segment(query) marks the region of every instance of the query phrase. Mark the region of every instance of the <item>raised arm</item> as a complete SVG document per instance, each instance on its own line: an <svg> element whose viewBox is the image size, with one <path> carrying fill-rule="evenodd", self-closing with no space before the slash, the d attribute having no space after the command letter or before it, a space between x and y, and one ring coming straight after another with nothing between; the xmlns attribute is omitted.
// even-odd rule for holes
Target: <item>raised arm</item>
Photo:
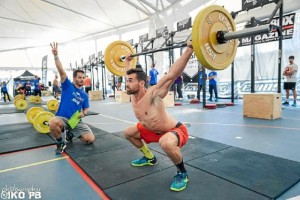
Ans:
<svg viewBox="0 0 300 200"><path fill-rule="evenodd" d="M155 90L153 91L154 97L158 96L162 98L164 98L167 94L171 85L176 79L177 77L181 75L185 68L189 60L193 53L192 43L189 41L186 49L179 59L178 58L174 64L173 64L169 70L169 72L160 79L156 85L150 88L151 89Z"/></svg>
<svg viewBox="0 0 300 200"><path fill-rule="evenodd" d="M67 76L67 75L63 68L58 56L58 44L56 43L51 43L50 45L52 49L52 53L54 56L56 68L57 68L61 78L61 82L64 82Z"/></svg>
<svg viewBox="0 0 300 200"><path fill-rule="evenodd" d="M131 60L133 60L133 56L132 58L130 54L128 54L125 58L125 71L127 71L132 68L130 65Z"/></svg>

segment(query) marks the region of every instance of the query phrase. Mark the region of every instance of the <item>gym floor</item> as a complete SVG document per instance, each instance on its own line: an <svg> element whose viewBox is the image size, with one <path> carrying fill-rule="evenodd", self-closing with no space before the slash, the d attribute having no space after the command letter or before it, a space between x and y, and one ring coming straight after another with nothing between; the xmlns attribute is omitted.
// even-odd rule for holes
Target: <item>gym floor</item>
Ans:
<svg viewBox="0 0 300 200"><path fill-rule="evenodd" d="M159 161L158 165L152 167L136 168L130 166L131 160L142 156L140 152L134 148L123 138L122 131L127 127L137 122L131 109L130 103L117 103L110 99L101 101L90 101L90 110L100 114L87 116L84 121L93 127L96 138L94 145L85 145L76 139L67 146L66 153L62 155L54 155L55 143L49 136L36 133L29 127L24 113L0 114L0 180L1 199L8 199L9 192L17 188L28 188L41 193L29 193L37 198L41 195L42 199L201 199L209 200L223 199L300 199L300 153L299 149L300 133L300 125L299 108L285 108L282 113L282 118L274 120L262 120L242 117L242 101L237 101L235 106L220 108L213 110L203 110L201 104L185 104L166 109L179 121L191 124L188 128L190 136L188 143L183 149L184 160L191 180L183 192L171 192L169 188L176 169L156 143L149 146L157 156ZM33 140L39 137L43 137L43 143L28 144ZM10 108L14 109L12 104L0 104L0 110Z"/></svg>

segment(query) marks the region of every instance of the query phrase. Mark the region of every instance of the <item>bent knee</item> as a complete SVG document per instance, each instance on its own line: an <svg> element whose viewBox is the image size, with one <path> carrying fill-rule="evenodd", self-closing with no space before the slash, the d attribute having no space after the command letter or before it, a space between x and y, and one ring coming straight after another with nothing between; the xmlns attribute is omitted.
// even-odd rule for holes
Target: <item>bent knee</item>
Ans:
<svg viewBox="0 0 300 200"><path fill-rule="evenodd" d="M57 117L53 117L49 122L49 125L50 129L55 128L58 126L58 127L62 128L63 126L63 124L61 120Z"/></svg>
<svg viewBox="0 0 300 200"><path fill-rule="evenodd" d="M80 139L84 142L88 144L92 144L95 140L95 136L91 133L87 134L85 134L80 136Z"/></svg>
<svg viewBox="0 0 300 200"><path fill-rule="evenodd" d="M178 144L177 146L178 142L176 138L176 140L172 139L172 141L170 138L166 137L162 137L159 141L159 144L163 150L168 151L169 151L175 148L176 147L178 147Z"/></svg>
<svg viewBox="0 0 300 200"><path fill-rule="evenodd" d="M124 131L123 135L124 133L124 135L127 139L130 138L134 137L136 133L137 132L132 131L132 129L130 128L126 128Z"/></svg>

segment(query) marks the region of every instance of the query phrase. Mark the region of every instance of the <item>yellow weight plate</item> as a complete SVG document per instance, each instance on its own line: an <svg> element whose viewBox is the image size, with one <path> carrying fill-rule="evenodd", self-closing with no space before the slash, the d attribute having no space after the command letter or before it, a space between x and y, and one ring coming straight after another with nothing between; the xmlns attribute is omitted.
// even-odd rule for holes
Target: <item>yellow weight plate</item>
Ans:
<svg viewBox="0 0 300 200"><path fill-rule="evenodd" d="M34 103L38 104L41 103L42 99L40 98L42 97L36 96L34 98Z"/></svg>
<svg viewBox="0 0 300 200"><path fill-rule="evenodd" d="M32 95L28 97L28 101L32 103L34 102L34 100L35 96L32 96Z"/></svg>
<svg viewBox="0 0 300 200"><path fill-rule="evenodd" d="M37 114L44 111L43 108L39 107L33 107L29 109L26 114L27 119L29 123L33 124L34 119Z"/></svg>
<svg viewBox="0 0 300 200"><path fill-rule="evenodd" d="M55 106L58 101L54 99L51 100L50 99L47 103L47 106L50 111L54 111L55 110Z"/></svg>
<svg viewBox="0 0 300 200"><path fill-rule="evenodd" d="M14 104L16 107L16 102L19 100L23 100L23 97L17 96L14 98Z"/></svg>
<svg viewBox="0 0 300 200"><path fill-rule="evenodd" d="M14 104L16 107L16 102L20 99L18 98L19 99L14 99Z"/></svg>
<svg viewBox="0 0 300 200"><path fill-rule="evenodd" d="M17 98L24 99L24 95L23 94L19 94L15 96L14 99L19 99Z"/></svg>
<svg viewBox="0 0 300 200"><path fill-rule="evenodd" d="M15 105L18 110L25 110L26 109L28 105L27 101L22 99L18 99L15 104Z"/></svg>
<svg viewBox="0 0 300 200"><path fill-rule="evenodd" d="M213 5L200 11L197 15L193 23L192 32L192 38L193 48L196 56L201 64L206 68L213 70L221 70L225 69L233 62L237 49L238 44L237 40L231 40L224 44L219 44L216 39L217 31L224 31L229 32L236 31L235 23L229 12L221 6Z"/></svg>
<svg viewBox="0 0 300 200"><path fill-rule="evenodd" d="M122 56L126 56L129 54L134 54L135 52L131 45L127 42L121 41L115 41L110 44L105 50L104 57L105 64L108 70L112 73L118 76L126 76L125 61L120 60ZM136 66L137 61L137 57L134 57L132 61L131 60L131 64L130 68L135 68Z"/></svg>
<svg viewBox="0 0 300 200"><path fill-rule="evenodd" d="M55 107L54 111L56 111L57 112L60 104L61 103L57 101L55 105Z"/></svg>
<svg viewBox="0 0 300 200"><path fill-rule="evenodd" d="M40 133L44 133L42 134L48 133L50 132L49 123L51 119L55 116L53 113L45 111L38 113L35 117L33 123L34 128Z"/></svg>

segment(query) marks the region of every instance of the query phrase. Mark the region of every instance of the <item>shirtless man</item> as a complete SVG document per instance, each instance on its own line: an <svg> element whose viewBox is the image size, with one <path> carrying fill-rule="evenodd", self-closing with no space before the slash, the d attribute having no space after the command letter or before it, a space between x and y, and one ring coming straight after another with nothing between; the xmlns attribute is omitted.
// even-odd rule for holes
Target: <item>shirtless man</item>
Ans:
<svg viewBox="0 0 300 200"><path fill-rule="evenodd" d="M58 96L60 92L59 84L58 77L59 76L55 75L55 79L53 81L53 94L56 99L58 99Z"/></svg>
<svg viewBox="0 0 300 200"><path fill-rule="evenodd" d="M188 133L185 125L177 121L166 112L163 99L167 94L171 85L177 77L181 75L185 67L193 52L192 44L188 41L188 46L182 55L172 66L167 74L161 78L159 82L156 85L146 89L147 76L143 70L137 68L129 69L129 65L132 58L129 56L126 57L126 66L128 67L126 85L127 94L131 94L131 99L133 110L139 122L135 125L127 128L124 132L125 137L137 148L145 155L141 159L133 160L131 164L137 167L149 165L151 166L157 164L157 160L145 143L158 142L162 148L177 167L177 173L171 186L170 189L174 191L180 191L185 189L188 181L188 175L184 165L180 148L188 141Z"/></svg>

